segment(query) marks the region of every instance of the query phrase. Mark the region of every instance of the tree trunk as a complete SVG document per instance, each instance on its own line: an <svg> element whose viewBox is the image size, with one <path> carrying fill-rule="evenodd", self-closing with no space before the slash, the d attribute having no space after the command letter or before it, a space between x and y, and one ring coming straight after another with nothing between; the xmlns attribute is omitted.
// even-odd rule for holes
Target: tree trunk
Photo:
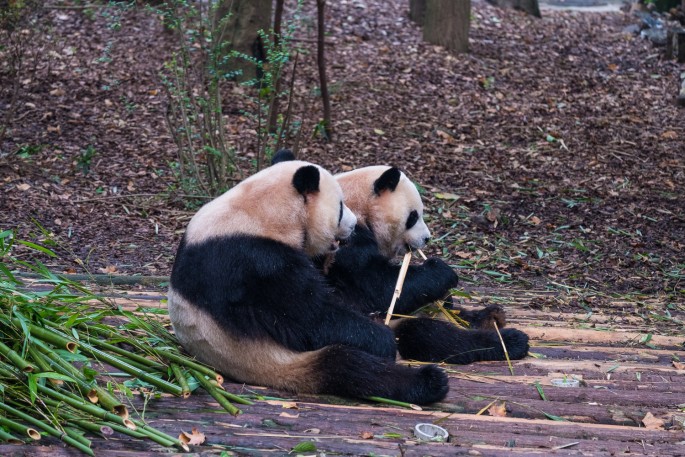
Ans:
<svg viewBox="0 0 685 457"><path fill-rule="evenodd" d="M425 41L442 46L452 52L459 53L468 51L468 37L469 33L471 4L470 0L426 0L426 6L423 33L423 37Z"/></svg>
<svg viewBox="0 0 685 457"><path fill-rule="evenodd" d="M409 0L409 18L419 26L423 26L424 24L426 5L426 0Z"/></svg>
<svg viewBox="0 0 685 457"><path fill-rule="evenodd" d="M221 0L215 12L215 26L219 29L216 36L223 36L222 42L230 43L229 49L233 50L262 61L266 59L264 45L257 31L262 30L268 33L271 26L272 0ZM228 59L226 70L241 72L235 78L239 81L246 81L259 76L256 64L245 59Z"/></svg>
<svg viewBox="0 0 685 457"><path fill-rule="evenodd" d="M326 0L317 0L317 22L318 26L317 45L317 59L320 81L320 88L323 104L323 127L324 135L327 141L332 141L332 130L330 100L327 86L327 82L324 49L325 45L324 41L325 29L324 15Z"/></svg>

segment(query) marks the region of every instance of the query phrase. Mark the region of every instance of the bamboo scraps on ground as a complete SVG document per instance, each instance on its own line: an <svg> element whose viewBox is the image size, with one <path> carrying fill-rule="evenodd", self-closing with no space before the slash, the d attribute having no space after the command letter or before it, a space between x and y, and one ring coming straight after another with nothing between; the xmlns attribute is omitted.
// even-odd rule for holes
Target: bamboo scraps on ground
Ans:
<svg viewBox="0 0 685 457"><path fill-rule="evenodd" d="M386 315L385 321L385 325L389 325L390 320L392 316L394 310L395 304L400 295L408 268L410 263L412 253L409 250L404 256L401 266L400 272L398 278L392 300Z"/></svg>

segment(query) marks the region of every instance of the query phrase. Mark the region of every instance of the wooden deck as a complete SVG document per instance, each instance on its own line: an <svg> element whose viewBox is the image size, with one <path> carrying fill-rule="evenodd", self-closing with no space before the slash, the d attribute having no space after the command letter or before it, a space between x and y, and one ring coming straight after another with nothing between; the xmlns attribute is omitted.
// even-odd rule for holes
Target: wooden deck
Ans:
<svg viewBox="0 0 685 457"><path fill-rule="evenodd" d="M221 410L211 397L196 393L186 400L166 396L147 405L144 417L150 424L174 436L195 427L207 436L205 444L191 448L194 455L286 455L298 444L310 440L317 448L302 455L388 455L392 456L519 455L624 455L685 456L685 339L683 306L670 306L670 317L664 311L669 303L657 296L628 301L604 297L582 298L574 294L499 290L482 291L464 304L474 306L483 301L504 303L507 308L510 325L527 331L532 337L531 357L513 363L513 376L505 362L481 363L468 366L446 366L450 379L450 391L445 401L420 411L320 396L291 396L268 389L249 387L260 394L288 399L284 401L258 401L252 406L242 406L243 413L235 418ZM132 439L116 433L107 439L95 438L92 445L97 456L152 456L171 452L151 442ZM0 456L66 456L80 453L46 437L36 445L24 446L0 445ZM428 422L442 426L451 434L448 443L418 442L413 435L415 424ZM160 306L160 292L134 292L121 303ZM554 387L551 382L556 379L579 379L579 387ZM225 383L227 390L241 394L247 386ZM143 411L142 401L136 400L135 405Z"/></svg>

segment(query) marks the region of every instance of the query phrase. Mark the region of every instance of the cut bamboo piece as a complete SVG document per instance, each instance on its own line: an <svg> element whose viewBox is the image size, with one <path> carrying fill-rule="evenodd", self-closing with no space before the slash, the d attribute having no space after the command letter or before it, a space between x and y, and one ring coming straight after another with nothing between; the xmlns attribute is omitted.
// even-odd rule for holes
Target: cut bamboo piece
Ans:
<svg viewBox="0 0 685 457"><path fill-rule="evenodd" d="M404 256L401 267L397 282L395 288L391 303L387 312L385 320L385 325L389 325L390 320L392 316L394 310L395 304L400 295L410 262L412 253L409 250Z"/></svg>

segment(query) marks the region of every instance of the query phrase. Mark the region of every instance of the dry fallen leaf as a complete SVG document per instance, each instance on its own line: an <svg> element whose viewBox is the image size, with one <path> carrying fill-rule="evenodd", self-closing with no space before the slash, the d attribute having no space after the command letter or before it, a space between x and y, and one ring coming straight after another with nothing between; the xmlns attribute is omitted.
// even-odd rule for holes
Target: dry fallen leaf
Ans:
<svg viewBox="0 0 685 457"><path fill-rule="evenodd" d="M360 436L361 436L362 439L373 439L374 436L372 432L365 431L367 432L362 432Z"/></svg>
<svg viewBox="0 0 685 457"><path fill-rule="evenodd" d="M460 197L458 195L451 193L444 193L440 192L442 193L436 193L434 194L436 198L440 199L449 200L458 200Z"/></svg>
<svg viewBox="0 0 685 457"><path fill-rule="evenodd" d="M191 433L185 432L181 432L179 436L179 440L185 444L192 445L199 445L204 443L206 438L204 433L199 432L197 428L193 427Z"/></svg>
<svg viewBox="0 0 685 457"><path fill-rule="evenodd" d="M506 406L505 402L497 402L491 406L487 411L491 416L500 417L506 417L507 413L506 412Z"/></svg>
<svg viewBox="0 0 685 457"><path fill-rule="evenodd" d="M676 132L672 130L670 130L662 133L661 136L662 139L668 139L673 140L677 139L678 136Z"/></svg>
<svg viewBox="0 0 685 457"><path fill-rule="evenodd" d="M664 429L664 420L657 418L649 411L642 420L642 422L646 429L651 430L660 430Z"/></svg>
<svg viewBox="0 0 685 457"><path fill-rule="evenodd" d="M465 259L471 258L473 255L472 253L463 251L458 251L454 253L456 254L455 255L460 258Z"/></svg>
<svg viewBox="0 0 685 457"><path fill-rule="evenodd" d="M535 225L539 225L541 223L541 219L536 216L532 216L530 219L530 222Z"/></svg>
<svg viewBox="0 0 685 457"><path fill-rule="evenodd" d="M499 217L500 213L498 209L494 208L489 211L485 215L487 219L491 222L496 222Z"/></svg>
<svg viewBox="0 0 685 457"><path fill-rule="evenodd" d="M270 405L277 406L281 406L282 408L291 409L299 409L299 408L296 402L292 402L276 400L269 400L265 402Z"/></svg>
<svg viewBox="0 0 685 457"><path fill-rule="evenodd" d="M29 189L31 187L29 184L23 183L18 185L17 184L16 188L21 191L25 191Z"/></svg>
<svg viewBox="0 0 685 457"><path fill-rule="evenodd" d="M685 370L685 363L681 362L673 361L672 363L675 369L676 368L678 370Z"/></svg>
<svg viewBox="0 0 685 457"><path fill-rule="evenodd" d="M107 267L98 269L101 270L99 271L105 274L112 274L116 272L117 272L117 270L116 266L112 265L108 265Z"/></svg>
<svg viewBox="0 0 685 457"><path fill-rule="evenodd" d="M297 414L292 414L287 412L283 412L279 414L280 417L289 418L297 418L299 417L299 413Z"/></svg>

